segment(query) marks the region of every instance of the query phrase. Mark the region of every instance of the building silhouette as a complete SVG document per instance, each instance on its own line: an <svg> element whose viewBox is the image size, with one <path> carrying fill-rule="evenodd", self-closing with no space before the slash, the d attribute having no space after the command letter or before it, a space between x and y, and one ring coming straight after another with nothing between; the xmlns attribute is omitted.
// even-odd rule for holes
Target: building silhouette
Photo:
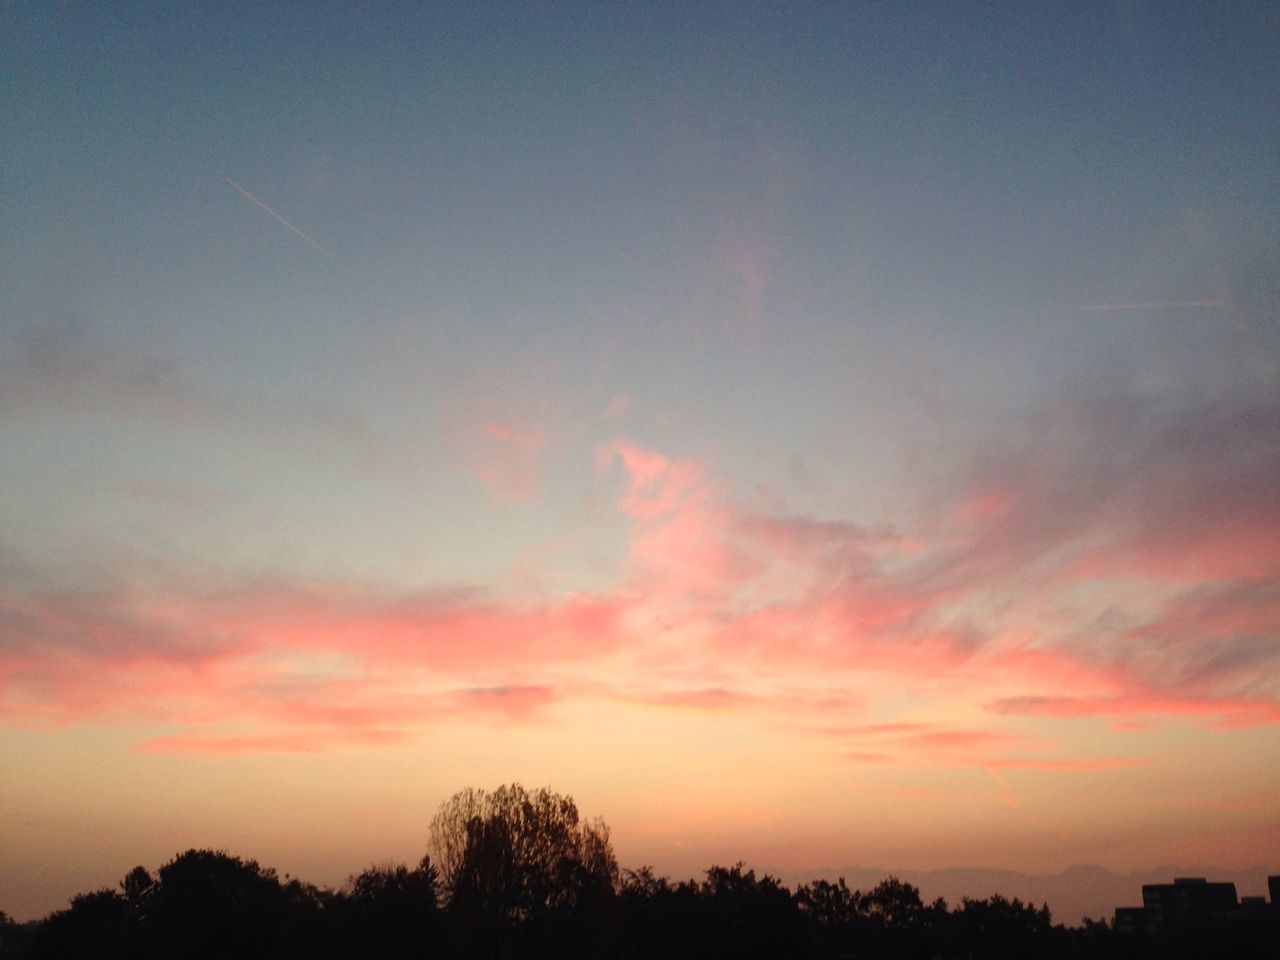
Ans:
<svg viewBox="0 0 1280 960"><path fill-rule="evenodd" d="M1176 878L1172 884L1150 884L1142 886L1143 908L1148 929L1157 932L1179 929L1209 919L1224 920L1239 907L1235 883L1220 882L1210 883L1204 878Z"/></svg>
<svg viewBox="0 0 1280 960"><path fill-rule="evenodd" d="M1172 883L1142 885L1143 907L1116 907L1114 924L1116 931L1123 934L1175 934L1189 930L1235 924L1269 909L1280 911L1280 876L1268 876L1269 905L1264 897L1238 898L1235 883L1212 882L1200 877L1175 878Z"/></svg>

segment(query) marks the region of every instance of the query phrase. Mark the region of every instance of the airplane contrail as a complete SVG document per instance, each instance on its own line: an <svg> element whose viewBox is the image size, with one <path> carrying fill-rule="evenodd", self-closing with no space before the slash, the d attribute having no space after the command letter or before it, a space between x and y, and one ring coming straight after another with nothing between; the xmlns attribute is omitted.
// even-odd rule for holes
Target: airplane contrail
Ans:
<svg viewBox="0 0 1280 960"><path fill-rule="evenodd" d="M245 188L229 178L224 176L224 180L247 199L256 205L282 224L309 245L330 259L336 261L336 257L320 245L306 233L282 216Z"/></svg>
<svg viewBox="0 0 1280 960"><path fill-rule="evenodd" d="M1089 304L1072 306L1068 309L1078 312L1113 311L1133 311L1167 309L1198 308L1213 308L1225 306L1222 300L1183 300L1181 301L1150 301Z"/></svg>

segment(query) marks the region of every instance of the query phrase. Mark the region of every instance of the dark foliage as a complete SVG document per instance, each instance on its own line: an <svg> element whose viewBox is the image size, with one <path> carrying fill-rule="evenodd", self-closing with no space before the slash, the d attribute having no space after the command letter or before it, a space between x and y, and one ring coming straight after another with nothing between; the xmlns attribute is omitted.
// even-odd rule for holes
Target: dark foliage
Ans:
<svg viewBox="0 0 1280 960"><path fill-rule="evenodd" d="M360 960L388 960L392 958L429 956L441 954L443 928L439 920L438 903L439 879L437 870L425 856L416 868L410 869L403 865L370 868L350 880L344 895L333 896L327 906L343 921L336 925L347 947L343 955Z"/></svg>
<svg viewBox="0 0 1280 960"><path fill-rule="evenodd" d="M34 956L79 957L85 960L124 960L132 956L134 946L127 902L123 897L113 891L105 889L73 897L68 909L56 912L46 919L36 934L30 948Z"/></svg>
<svg viewBox="0 0 1280 960"><path fill-rule="evenodd" d="M0 960L232 960L382 960L392 958L479 960L730 958L737 960L905 960L911 958L962 960L1141 960L1228 957L1256 960L1280 957L1280 911L1269 905L1163 935L1121 932L1101 920L1072 930L1053 923L1048 909L995 895L949 908L942 899L926 905L915 887L891 877L865 892L820 879L793 892L774 878L738 865L708 869L704 879L673 883L647 868L619 873L603 823L581 821L572 800L547 790L530 792L516 785L491 792L465 790L446 804L431 825L434 861L369 867L337 891L318 888L221 851L188 850L160 868L155 877L141 866L129 871L116 890L88 892L38 923L17 925L0 911Z"/></svg>

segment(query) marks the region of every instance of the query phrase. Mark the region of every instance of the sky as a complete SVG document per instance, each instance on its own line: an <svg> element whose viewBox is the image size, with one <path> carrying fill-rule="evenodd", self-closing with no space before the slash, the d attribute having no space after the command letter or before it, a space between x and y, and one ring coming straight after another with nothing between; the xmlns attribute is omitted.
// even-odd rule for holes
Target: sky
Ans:
<svg viewBox="0 0 1280 960"><path fill-rule="evenodd" d="M6 4L0 7L0 902L13 917L32 918L190 847L224 848L309 880L336 885L373 862L418 860L438 805L464 786L549 785L608 822L620 863L681 877L736 860L790 875L853 864L917 870L976 866L1044 873L1087 862L1122 871L1190 863L1222 871L1280 867L1280 5L1121 1L1054 5L958 3Z"/></svg>

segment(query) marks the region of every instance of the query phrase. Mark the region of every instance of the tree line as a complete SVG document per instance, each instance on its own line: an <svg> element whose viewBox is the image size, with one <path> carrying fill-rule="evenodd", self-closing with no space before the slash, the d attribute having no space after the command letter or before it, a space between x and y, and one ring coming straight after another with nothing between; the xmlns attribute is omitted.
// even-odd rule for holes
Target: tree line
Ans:
<svg viewBox="0 0 1280 960"><path fill-rule="evenodd" d="M699 880L670 881L649 869L619 870L604 822L581 818L572 798L510 784L491 791L465 789L446 802L431 823L429 851L416 865L374 865L335 889L318 887L223 851L188 850L152 872L136 866L114 888L85 893L42 920L19 926L0 913L0 956L7 960L158 960L163 957L202 960L382 960L429 957L441 960L537 960L764 958L775 960L854 960L858 958L1012 958L1277 957L1280 940L1274 921L1259 929L1222 929L1163 943L1123 936L1102 920L1071 929L1053 922L1049 909L1002 897L924 903L917 888L890 877L866 892L821 879L792 889L741 864L713 867Z"/></svg>

